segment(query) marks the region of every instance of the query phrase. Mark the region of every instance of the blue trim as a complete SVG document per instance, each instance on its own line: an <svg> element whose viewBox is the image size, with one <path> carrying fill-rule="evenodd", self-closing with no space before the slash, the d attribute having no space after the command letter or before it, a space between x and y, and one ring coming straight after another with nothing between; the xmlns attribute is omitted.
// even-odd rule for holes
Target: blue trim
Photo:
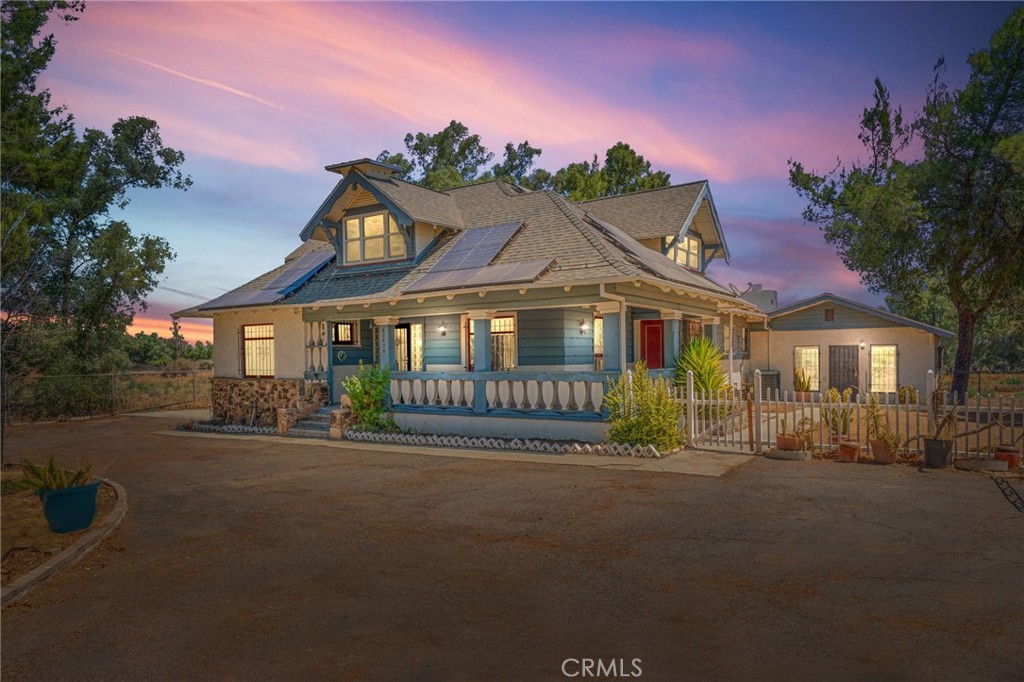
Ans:
<svg viewBox="0 0 1024 682"><path fill-rule="evenodd" d="M549 410L523 411L501 408L494 408L482 413L475 411L471 408L462 406L443 407L439 406L419 406L396 404L390 408L395 412L422 414L453 414L463 416L514 418L519 419L549 419L597 422L606 420L607 415L603 412L558 412Z"/></svg>

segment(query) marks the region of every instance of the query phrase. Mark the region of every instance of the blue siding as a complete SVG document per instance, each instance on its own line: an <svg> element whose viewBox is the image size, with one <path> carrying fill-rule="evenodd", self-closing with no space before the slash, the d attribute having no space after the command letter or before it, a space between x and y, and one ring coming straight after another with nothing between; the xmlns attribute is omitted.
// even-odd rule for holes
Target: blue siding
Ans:
<svg viewBox="0 0 1024 682"><path fill-rule="evenodd" d="M633 363L635 360L634 343L634 321L639 320L660 319L660 313L656 311L641 310L630 308L627 309L628 316L626 327L626 356L627 363Z"/></svg>
<svg viewBox="0 0 1024 682"><path fill-rule="evenodd" d="M591 312L580 309L521 310L518 315L518 345L519 365L523 367L537 366L580 365L593 363L593 316ZM586 320L587 328L584 334L580 334L580 320Z"/></svg>
<svg viewBox="0 0 1024 682"><path fill-rule="evenodd" d="M361 360L365 364L373 363L372 335L371 320L359 320L359 346L340 346L336 345L332 347L333 366L358 365ZM343 361L338 358L338 350L343 350L346 356Z"/></svg>
<svg viewBox="0 0 1024 682"><path fill-rule="evenodd" d="M424 363L427 369L432 365L461 365L461 330L460 319L458 315L447 315L449 316L430 317L424 318ZM442 337L437 329L441 321L445 321L446 335Z"/></svg>
<svg viewBox="0 0 1024 682"><path fill-rule="evenodd" d="M826 301L806 309L772 319L770 324L774 330L785 331L895 327L902 326L897 323L880 317L847 307L838 302ZM834 309L834 319L830 321L825 321L825 309Z"/></svg>

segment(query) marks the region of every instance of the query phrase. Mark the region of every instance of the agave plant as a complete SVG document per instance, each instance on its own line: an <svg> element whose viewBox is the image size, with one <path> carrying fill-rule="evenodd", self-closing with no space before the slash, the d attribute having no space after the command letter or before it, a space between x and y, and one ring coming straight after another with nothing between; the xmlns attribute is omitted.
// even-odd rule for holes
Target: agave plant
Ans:
<svg viewBox="0 0 1024 682"><path fill-rule="evenodd" d="M722 370L721 365L724 355L723 351L712 341L706 337L699 337L694 339L683 348L675 363L675 378L677 386L685 386L688 371L692 371L694 376L694 388L698 393L702 392L706 395L714 395L727 389L729 385L725 374Z"/></svg>
<svg viewBox="0 0 1024 682"><path fill-rule="evenodd" d="M65 469L56 465L52 456L46 465L38 465L25 460L21 466L24 473L23 483L24 487L37 490L49 490L66 489L84 485L92 480L92 466L88 465L76 470Z"/></svg>

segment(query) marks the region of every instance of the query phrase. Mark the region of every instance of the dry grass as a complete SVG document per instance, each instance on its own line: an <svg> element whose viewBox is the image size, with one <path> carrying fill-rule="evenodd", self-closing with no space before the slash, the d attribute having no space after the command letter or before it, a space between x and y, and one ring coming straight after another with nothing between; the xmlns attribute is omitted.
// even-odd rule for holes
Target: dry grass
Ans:
<svg viewBox="0 0 1024 682"><path fill-rule="evenodd" d="M45 519L39 498L31 489L4 494L0 499L0 514L3 520L3 529L0 535L0 549L2 556L0 563L0 584L5 585L45 562L55 554L76 542L85 532L58 534L51 531ZM114 508L117 499L113 489L106 485L100 485L97 497L97 509L93 527L102 522ZM15 481L21 478L20 470L2 471L2 480Z"/></svg>

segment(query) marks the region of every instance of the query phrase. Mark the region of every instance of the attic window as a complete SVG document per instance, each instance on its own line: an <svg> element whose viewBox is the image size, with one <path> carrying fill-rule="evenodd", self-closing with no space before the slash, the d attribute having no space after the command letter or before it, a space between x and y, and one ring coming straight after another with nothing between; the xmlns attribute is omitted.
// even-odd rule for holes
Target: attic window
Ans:
<svg viewBox="0 0 1024 682"><path fill-rule="evenodd" d="M406 243L393 216L384 212L348 218L344 219L344 260L345 264L401 259L406 257Z"/></svg>
<svg viewBox="0 0 1024 682"><path fill-rule="evenodd" d="M665 237L665 247L667 256L679 264L694 270L701 270L701 260L702 246L701 239L694 235L686 235L680 240L670 237Z"/></svg>
<svg viewBox="0 0 1024 682"><path fill-rule="evenodd" d="M834 321L834 308L826 308L824 311L824 315L825 321Z"/></svg>

